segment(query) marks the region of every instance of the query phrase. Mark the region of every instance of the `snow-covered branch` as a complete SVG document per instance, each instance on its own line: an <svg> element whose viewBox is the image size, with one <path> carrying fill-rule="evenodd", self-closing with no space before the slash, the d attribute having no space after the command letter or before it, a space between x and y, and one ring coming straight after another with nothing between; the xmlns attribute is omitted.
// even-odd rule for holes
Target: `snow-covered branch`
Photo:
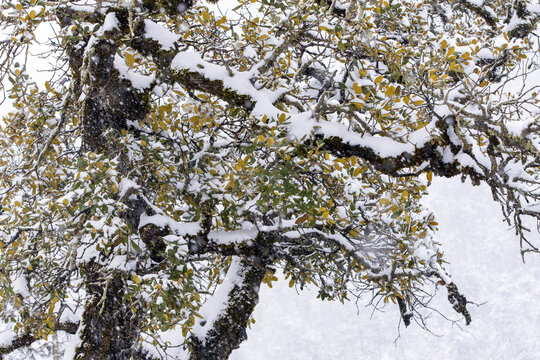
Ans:
<svg viewBox="0 0 540 360"><path fill-rule="evenodd" d="M11 353L16 350L26 347L37 341L41 340L41 338L37 337L30 332L21 334L17 334L10 330L5 330L2 334L2 338L0 340L0 359L3 359L3 356ZM55 324L53 329L50 329L51 332L56 332L60 331L65 332L69 334L75 334L79 326L79 323L67 322L60 322L62 323Z"/></svg>

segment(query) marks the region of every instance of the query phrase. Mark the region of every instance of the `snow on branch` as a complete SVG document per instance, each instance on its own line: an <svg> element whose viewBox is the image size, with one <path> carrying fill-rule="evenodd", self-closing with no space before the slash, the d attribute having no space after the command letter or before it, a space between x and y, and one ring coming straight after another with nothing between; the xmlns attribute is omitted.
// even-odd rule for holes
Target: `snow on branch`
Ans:
<svg viewBox="0 0 540 360"><path fill-rule="evenodd" d="M0 359L3 359L3 355L7 355L14 351L30 345L35 342L42 339L35 336L30 332L22 334L17 334L11 330L4 330L1 335L0 342ZM79 323L69 322L63 322L55 325L54 329L49 330L52 332L62 331L72 335L76 333L79 327Z"/></svg>
<svg viewBox="0 0 540 360"><path fill-rule="evenodd" d="M258 292L263 278L266 273L266 264L255 265L243 258L233 257L225 278L214 294L204 305L199 312L202 318L197 320L197 324L194 326L189 345L192 353L192 359L227 359L232 350L238 347L241 342L247 338L246 329L249 319L258 300ZM219 344L227 344L227 346L219 346Z"/></svg>

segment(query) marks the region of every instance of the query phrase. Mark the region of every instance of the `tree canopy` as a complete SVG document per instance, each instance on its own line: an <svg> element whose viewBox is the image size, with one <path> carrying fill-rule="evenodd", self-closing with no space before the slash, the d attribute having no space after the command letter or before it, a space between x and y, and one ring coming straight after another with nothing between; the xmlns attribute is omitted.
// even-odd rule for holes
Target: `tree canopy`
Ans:
<svg viewBox="0 0 540 360"><path fill-rule="evenodd" d="M540 157L538 37L535 33L540 12L537 1L501 0L240 1L224 6L186 0L74 1L15 0L1 4L0 72L6 109L0 125L0 317L9 329L0 340L0 354L5 354L61 331L76 335L68 355L75 359L226 359L245 338L261 284L271 286L281 271L291 287L316 286L321 300L363 299L377 307L398 306L403 323L423 322L423 312L437 288L446 288L450 305L470 324L467 301L444 268L445 258L437 238L437 221L422 201L434 176L455 177L489 185L506 221L515 231L522 255L539 252L540 188ZM36 66L31 55L41 31L52 32L42 57L50 77L44 84L31 78Z"/></svg>

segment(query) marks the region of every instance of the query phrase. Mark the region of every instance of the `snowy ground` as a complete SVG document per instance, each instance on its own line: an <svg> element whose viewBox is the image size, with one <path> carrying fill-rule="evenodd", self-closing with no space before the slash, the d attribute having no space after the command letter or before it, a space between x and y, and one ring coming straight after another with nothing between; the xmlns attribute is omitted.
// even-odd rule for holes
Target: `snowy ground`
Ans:
<svg viewBox="0 0 540 360"><path fill-rule="evenodd" d="M440 226L439 241L450 263L447 267L460 289L470 301L486 304L479 307L469 305L474 320L471 325L462 329L435 315L427 322L435 336L413 324L407 329L402 325L400 331L401 335L397 341L399 316L397 309L389 308L383 313L372 313L372 309L360 303L358 308L352 303L320 302L314 290L297 295L294 289L289 289L286 282L277 283L272 289L266 287L262 289L260 302L255 311L256 322L248 333L248 340L232 354L231 360L259 360L282 359L294 360L359 359L418 359L435 356L444 360L461 359L512 359L517 360L540 359L540 284L540 256L528 256L526 265L521 262L518 242L502 221L502 216L487 187L475 187L452 180L436 180L430 189L431 194L425 203L436 211ZM445 288L441 290L433 305L445 310L452 318L456 318L447 301Z"/></svg>

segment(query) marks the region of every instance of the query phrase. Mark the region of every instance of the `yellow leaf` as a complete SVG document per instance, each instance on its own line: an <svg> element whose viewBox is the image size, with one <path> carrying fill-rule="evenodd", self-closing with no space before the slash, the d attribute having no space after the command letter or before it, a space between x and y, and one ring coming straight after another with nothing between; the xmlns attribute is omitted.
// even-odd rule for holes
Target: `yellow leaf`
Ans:
<svg viewBox="0 0 540 360"><path fill-rule="evenodd" d="M358 229L355 228L351 230L348 235L351 237L357 237L359 234L360 233Z"/></svg>
<svg viewBox="0 0 540 360"><path fill-rule="evenodd" d="M375 84L378 84L382 82L383 81L383 77L384 76L380 75L374 80Z"/></svg>
<svg viewBox="0 0 540 360"><path fill-rule="evenodd" d="M168 127L166 123L163 121L158 121L158 124L160 128L164 131L168 131Z"/></svg>
<svg viewBox="0 0 540 360"><path fill-rule="evenodd" d="M451 56L452 56L455 51L455 46L454 48L453 46L449 48L447 54L447 58Z"/></svg>
<svg viewBox="0 0 540 360"><path fill-rule="evenodd" d="M134 55L130 53L125 53L125 61L126 65L130 67L133 66L135 59L134 60Z"/></svg>
<svg viewBox="0 0 540 360"><path fill-rule="evenodd" d="M357 94L362 94L362 87L357 84L359 83L353 83L352 88Z"/></svg>
<svg viewBox="0 0 540 360"><path fill-rule="evenodd" d="M16 5L16 10L21 11L23 7L22 6L20 3Z"/></svg>
<svg viewBox="0 0 540 360"><path fill-rule="evenodd" d="M208 10L207 12L206 10L202 12L203 19L206 21L208 21L211 17L209 13L208 14Z"/></svg>
<svg viewBox="0 0 540 360"><path fill-rule="evenodd" d="M361 109L363 108L365 104L364 103L356 102L351 102L351 104L355 106L357 109Z"/></svg>
<svg viewBox="0 0 540 360"><path fill-rule="evenodd" d="M460 70L461 68L461 66L457 63L454 61L450 64L450 70Z"/></svg>
<svg viewBox="0 0 540 360"><path fill-rule="evenodd" d="M407 191L405 190L404 190L401 195L402 199L405 200L407 199L409 195Z"/></svg>
<svg viewBox="0 0 540 360"><path fill-rule="evenodd" d="M417 100L412 103L417 106L424 104L423 103L425 102L422 100Z"/></svg>
<svg viewBox="0 0 540 360"><path fill-rule="evenodd" d="M29 14L30 19L34 19L36 17L36 13L35 10L31 10Z"/></svg>
<svg viewBox="0 0 540 360"><path fill-rule="evenodd" d="M141 282L140 278L136 275L133 275L133 280L136 284L140 284Z"/></svg>
<svg viewBox="0 0 540 360"><path fill-rule="evenodd" d="M386 91L385 92L386 96L391 97L395 94L395 90L396 90L394 86L390 85L386 87Z"/></svg>
<svg viewBox="0 0 540 360"><path fill-rule="evenodd" d="M266 146L268 147L272 146L275 142L274 138L273 137L269 137L266 141Z"/></svg>
<svg viewBox="0 0 540 360"><path fill-rule="evenodd" d="M295 222L295 224L300 224L304 222L309 219L310 215L306 213L307 214L305 214L297 219Z"/></svg>
<svg viewBox="0 0 540 360"><path fill-rule="evenodd" d="M227 18L226 17L222 17L222 18L216 21L216 25L221 26L223 24L227 21Z"/></svg>
<svg viewBox="0 0 540 360"><path fill-rule="evenodd" d="M237 171L239 171L243 169L243 167L244 167L242 162L241 161L240 159L238 163L234 165L234 169Z"/></svg>
<svg viewBox="0 0 540 360"><path fill-rule="evenodd" d="M426 175L428 182L432 182L433 174L431 171L426 174Z"/></svg>

